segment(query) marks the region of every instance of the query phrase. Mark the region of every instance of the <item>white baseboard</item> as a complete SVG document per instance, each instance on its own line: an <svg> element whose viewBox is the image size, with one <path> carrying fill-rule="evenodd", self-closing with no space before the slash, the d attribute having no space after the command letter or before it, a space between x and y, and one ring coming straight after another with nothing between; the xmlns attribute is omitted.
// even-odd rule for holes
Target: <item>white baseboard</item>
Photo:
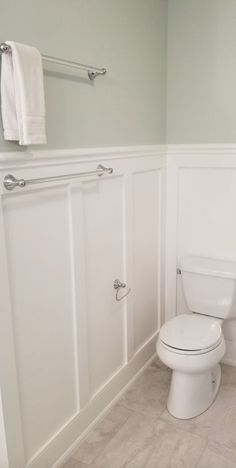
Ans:
<svg viewBox="0 0 236 468"><path fill-rule="evenodd" d="M79 442L104 414L117 400L121 395L153 359L155 354L157 335L156 333L134 356L114 377L89 403L81 412L73 417L64 427L64 428L51 439L34 458L29 461L26 468L58 468L61 463L69 456Z"/></svg>

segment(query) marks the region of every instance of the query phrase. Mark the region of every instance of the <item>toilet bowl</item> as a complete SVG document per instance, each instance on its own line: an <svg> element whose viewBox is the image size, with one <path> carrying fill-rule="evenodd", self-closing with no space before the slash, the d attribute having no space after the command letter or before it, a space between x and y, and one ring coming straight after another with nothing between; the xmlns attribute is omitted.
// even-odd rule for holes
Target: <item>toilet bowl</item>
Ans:
<svg viewBox="0 0 236 468"><path fill-rule="evenodd" d="M224 320L236 318L236 262L188 255L186 255L179 261L178 272L181 276L185 301L190 314L181 314L168 321L161 327L157 343L157 353L159 357L166 365L172 369L172 376L167 404L167 408L172 415L178 418L185 419L194 417L207 410L216 397L220 385L221 375L220 362L225 352L225 342L221 326Z"/></svg>
<svg viewBox="0 0 236 468"><path fill-rule="evenodd" d="M216 397L220 385L221 377L220 362L225 352L225 342L221 326L224 320L236 318L236 262L197 256L185 255L180 260L177 271L181 275L182 285L185 301L190 314L181 314L168 321L161 327L157 343L157 353L159 357L172 371L172 375L167 405L169 412L177 418L184 419L191 418L198 415L207 410Z"/></svg>
<svg viewBox="0 0 236 468"><path fill-rule="evenodd" d="M217 394L220 385L221 375L220 361L224 355L225 351L225 343L221 328L221 321L213 318L192 314L182 314L170 320L162 327L157 343L157 353L162 362L172 369L172 378L167 403L167 409L175 418L186 419L194 417L205 411L213 402Z"/></svg>

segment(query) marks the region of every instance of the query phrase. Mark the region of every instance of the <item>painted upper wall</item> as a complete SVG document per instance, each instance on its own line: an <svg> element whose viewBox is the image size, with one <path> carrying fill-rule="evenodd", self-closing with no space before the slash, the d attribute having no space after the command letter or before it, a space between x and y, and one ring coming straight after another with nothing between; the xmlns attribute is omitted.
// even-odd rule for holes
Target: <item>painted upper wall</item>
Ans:
<svg viewBox="0 0 236 468"><path fill-rule="evenodd" d="M169 0L168 23L168 66L167 105L167 143L236 143L236 0Z"/></svg>
<svg viewBox="0 0 236 468"><path fill-rule="evenodd" d="M13 40L37 47L42 53L107 68L109 73L104 77L98 77L93 84L83 72L73 74L62 69L59 75L57 65L45 71L45 83L47 118L48 147L54 148L92 147L99 146L153 144L165 142L166 106L166 62L167 40L167 0L66 0L7 0L1 9L0 32L0 41ZM4 142L0 128L0 150L13 151L21 149L16 143Z"/></svg>

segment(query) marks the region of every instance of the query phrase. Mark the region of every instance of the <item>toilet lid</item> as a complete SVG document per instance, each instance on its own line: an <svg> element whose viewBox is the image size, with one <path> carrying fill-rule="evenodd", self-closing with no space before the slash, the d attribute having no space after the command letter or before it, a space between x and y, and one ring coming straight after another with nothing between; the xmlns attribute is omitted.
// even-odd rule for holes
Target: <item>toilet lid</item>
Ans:
<svg viewBox="0 0 236 468"><path fill-rule="evenodd" d="M182 350L191 351L204 350L208 348L211 348L221 340L222 333L221 328L220 321L214 318L195 314L182 314L168 321L161 327L160 334L160 338L162 342L171 347Z"/></svg>

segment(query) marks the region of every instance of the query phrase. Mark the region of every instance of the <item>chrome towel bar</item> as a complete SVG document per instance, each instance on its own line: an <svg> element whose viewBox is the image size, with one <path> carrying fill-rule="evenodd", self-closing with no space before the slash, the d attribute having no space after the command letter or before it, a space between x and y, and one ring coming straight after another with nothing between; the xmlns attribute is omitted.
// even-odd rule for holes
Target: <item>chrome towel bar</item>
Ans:
<svg viewBox="0 0 236 468"><path fill-rule="evenodd" d="M28 185L39 184L48 182L61 181L69 179L72 179L94 175L101 176L105 174L113 174L113 168L107 168L100 164L99 163L96 170L92 171L82 172L73 174L69 174L49 177L45 177L36 179L30 179L28 180L15 178L12 174L9 174L4 177L3 184L5 188L10 191L16 187L20 187L22 188Z"/></svg>
<svg viewBox="0 0 236 468"><path fill-rule="evenodd" d="M88 72L88 76L90 80L94 80L98 75L105 75L107 71L105 68L100 68L92 66L86 65L68 60L65 60L58 58L45 55L42 55L43 60L52 63L72 68L83 70ZM3 53L11 53L11 46L5 43L0 43L0 55Z"/></svg>

